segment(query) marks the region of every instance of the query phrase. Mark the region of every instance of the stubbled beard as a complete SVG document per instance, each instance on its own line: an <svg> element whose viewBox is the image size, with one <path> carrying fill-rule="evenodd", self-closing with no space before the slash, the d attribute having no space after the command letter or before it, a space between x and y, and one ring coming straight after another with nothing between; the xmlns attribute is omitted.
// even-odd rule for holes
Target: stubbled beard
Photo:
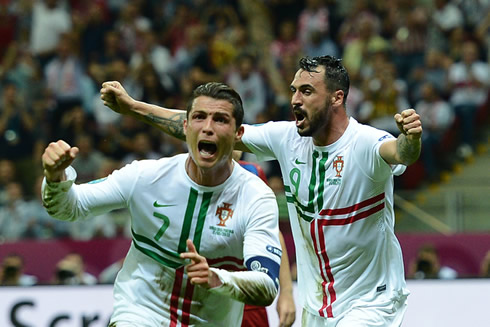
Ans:
<svg viewBox="0 0 490 327"><path fill-rule="evenodd" d="M298 127L297 130L298 134L303 137L311 137L326 125L328 119L329 121L329 113L331 109L331 105L326 104L324 108L319 112L317 112L315 116L310 119L309 120L309 116L305 116L305 121L306 119L309 123L307 127L302 130L301 131Z"/></svg>

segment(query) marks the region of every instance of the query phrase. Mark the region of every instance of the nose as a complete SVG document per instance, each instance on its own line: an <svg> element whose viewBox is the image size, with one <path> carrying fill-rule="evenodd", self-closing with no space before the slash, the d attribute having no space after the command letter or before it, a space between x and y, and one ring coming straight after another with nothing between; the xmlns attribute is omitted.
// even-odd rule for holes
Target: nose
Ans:
<svg viewBox="0 0 490 327"><path fill-rule="evenodd" d="M213 119L210 117L208 117L204 122L202 130L203 133L210 135L212 135L214 130L213 129Z"/></svg>
<svg viewBox="0 0 490 327"><path fill-rule="evenodd" d="M291 99L291 103L292 107L299 106L301 106L302 102L301 93L297 90L292 94Z"/></svg>

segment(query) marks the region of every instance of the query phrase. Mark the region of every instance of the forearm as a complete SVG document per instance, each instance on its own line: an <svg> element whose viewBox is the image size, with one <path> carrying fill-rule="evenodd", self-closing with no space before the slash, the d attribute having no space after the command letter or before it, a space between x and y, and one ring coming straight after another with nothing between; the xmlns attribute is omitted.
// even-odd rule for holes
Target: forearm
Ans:
<svg viewBox="0 0 490 327"><path fill-rule="evenodd" d="M209 289L212 292L228 296L238 301L253 305L264 306L270 305L274 300L277 294L277 288L273 280L266 273L258 271L250 271L232 272L215 268L210 268L213 272L217 274L223 284L221 286Z"/></svg>
<svg viewBox="0 0 490 327"><path fill-rule="evenodd" d="M60 220L73 221L103 214L115 209L123 208L125 205L125 198L120 195L121 191L115 189L114 185L109 181L110 177L99 182L91 184L74 185L76 178L76 172L72 167L68 167L63 174L67 177L59 182L51 182L43 181L42 190L42 201L48 213L54 218Z"/></svg>
<svg viewBox="0 0 490 327"><path fill-rule="evenodd" d="M421 138L411 138L404 134L400 134L398 137L396 142L397 160L401 163L405 165L409 165L415 162L419 157L421 150Z"/></svg>
<svg viewBox="0 0 490 327"><path fill-rule="evenodd" d="M289 260L287 250L284 239L284 238L281 232L279 235L282 251L281 262L279 275L280 291L282 293L292 293L292 287L293 289Z"/></svg>
<svg viewBox="0 0 490 327"><path fill-rule="evenodd" d="M186 138L183 129L183 123L187 113L183 110L165 108L139 101L135 101L132 111L132 115L138 119L155 127L172 136L185 141Z"/></svg>
<svg viewBox="0 0 490 327"><path fill-rule="evenodd" d="M75 197L73 193L72 186L76 177L76 172L74 176L69 172L69 177L64 179L59 182L47 182L46 177L44 180L42 186L42 201L49 215L55 219L71 221L76 220L76 217L74 209Z"/></svg>

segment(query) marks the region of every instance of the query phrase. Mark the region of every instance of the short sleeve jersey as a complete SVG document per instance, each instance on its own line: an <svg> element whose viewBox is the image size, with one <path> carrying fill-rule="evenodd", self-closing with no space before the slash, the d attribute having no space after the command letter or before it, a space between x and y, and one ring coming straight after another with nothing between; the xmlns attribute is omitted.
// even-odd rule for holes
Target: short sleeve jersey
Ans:
<svg viewBox="0 0 490 327"><path fill-rule="evenodd" d="M249 259L257 256L269 258L280 265L280 245L278 237L277 207L273 192L264 182L235 163L231 176L221 185L208 187L197 184L188 177L185 168L186 153L170 158L136 161L114 172L106 178L90 183L72 186L67 196L73 199L73 219L122 207L130 208L131 220L132 243L114 287L114 311L111 321L124 322L140 326L239 326L242 318L244 304L227 296L190 284L184 269L185 262L179 257L180 253L187 251L186 240L191 239L200 255L205 257L211 267L234 271L246 270L244 263ZM56 192L50 197L49 191L45 195L46 203L53 202L53 209L56 205Z"/></svg>
<svg viewBox="0 0 490 327"><path fill-rule="evenodd" d="M352 306L386 302L394 297L408 294L404 278L404 270L400 245L394 233L393 188L393 175L402 173L406 167L402 165L390 166L379 156L379 148L382 143L394 137L388 133L359 123L351 117L348 127L339 140L329 146L315 146L311 137L301 137L298 133L294 122L270 122L263 125L246 125L242 142L261 160L278 159L281 168L296 251L299 289L304 290L300 295L306 309L313 314L329 318L343 316Z"/></svg>

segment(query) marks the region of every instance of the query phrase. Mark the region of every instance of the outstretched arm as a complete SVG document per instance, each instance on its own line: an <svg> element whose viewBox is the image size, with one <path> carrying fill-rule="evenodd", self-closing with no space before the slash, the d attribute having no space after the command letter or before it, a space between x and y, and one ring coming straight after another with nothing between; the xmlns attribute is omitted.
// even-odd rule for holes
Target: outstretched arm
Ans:
<svg viewBox="0 0 490 327"><path fill-rule="evenodd" d="M129 115L134 117L161 130L169 135L184 141L186 138L183 129L183 123L186 118L186 111L178 109L171 109L158 106L135 100L130 96L119 82L115 81L103 82L100 92L103 103L112 110L123 115ZM252 152L241 142L235 143L235 149L247 152Z"/></svg>
<svg viewBox="0 0 490 327"><path fill-rule="evenodd" d="M168 134L177 138L185 141L185 136L183 130L183 123L187 113L184 110L170 109L135 100L130 96L119 82L115 81L103 82L100 92L102 100L105 106L118 113L132 116L159 129Z"/></svg>
<svg viewBox="0 0 490 327"><path fill-rule="evenodd" d="M396 140L391 140L382 144L380 148L380 155L388 164L400 164L409 165L415 162L419 157L421 150L421 146L422 124L419 116L414 109L407 109L400 114L396 114L394 118L401 133Z"/></svg>

